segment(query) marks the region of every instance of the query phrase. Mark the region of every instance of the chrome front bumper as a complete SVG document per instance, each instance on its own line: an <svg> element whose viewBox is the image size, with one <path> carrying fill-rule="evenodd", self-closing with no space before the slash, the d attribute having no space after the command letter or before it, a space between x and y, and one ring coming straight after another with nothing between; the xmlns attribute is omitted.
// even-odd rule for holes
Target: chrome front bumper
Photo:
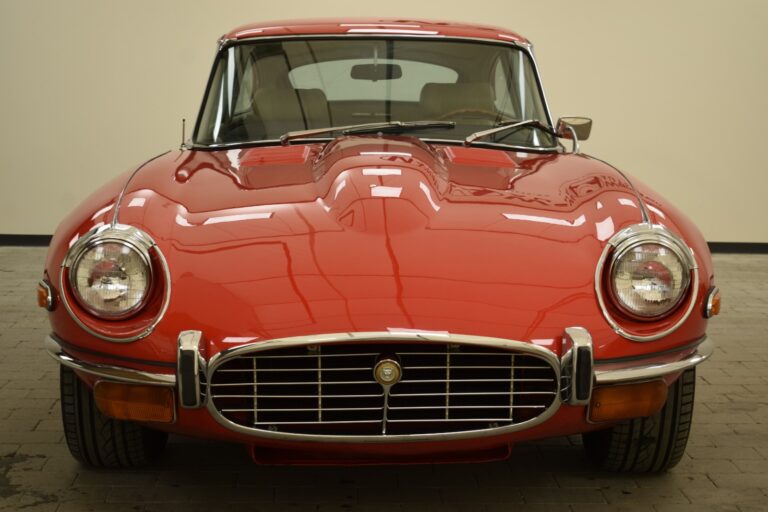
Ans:
<svg viewBox="0 0 768 512"><path fill-rule="evenodd" d="M177 379L175 374L168 374L147 372L125 367L94 363L75 358L65 352L59 340L50 334L45 337L45 347L49 355L61 364L68 367L97 377L116 382L135 384L166 386L175 387Z"/></svg>
<svg viewBox="0 0 768 512"><path fill-rule="evenodd" d="M564 356L558 360L561 380L560 401L572 405L584 405L589 402L592 386L652 380L691 368L706 360L712 355L714 348L712 341L705 336L696 342L685 347L642 357L632 357L613 360L592 360L592 342L588 332L582 328L568 328L564 337ZM197 408L203 405L201 389L205 387L201 380L207 378L207 362L200 356L198 348L202 338L200 331L185 331L179 334L176 373L157 373L137 370L131 368L84 361L67 354L59 341L52 334L46 337L45 346L49 354L62 365L107 380L125 383L177 387L182 407ZM258 342L266 348L292 344L310 344L313 339L317 342L327 342L333 335L316 336ZM338 335L338 340L361 339L381 339L386 336L393 337L392 333L345 333ZM518 344L523 342L477 337L461 337L480 343L495 340L503 344ZM432 335L418 334L417 339L445 342L449 334ZM213 359L219 359L246 347L239 347L216 355ZM414 334L394 335L414 339Z"/></svg>

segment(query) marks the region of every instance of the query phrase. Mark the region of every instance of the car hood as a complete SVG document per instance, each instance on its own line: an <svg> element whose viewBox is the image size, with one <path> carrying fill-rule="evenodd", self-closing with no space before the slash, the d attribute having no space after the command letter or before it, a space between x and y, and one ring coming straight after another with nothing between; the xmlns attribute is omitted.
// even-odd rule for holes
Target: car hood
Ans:
<svg viewBox="0 0 768 512"><path fill-rule="evenodd" d="M344 137L327 144L262 147L221 151L177 151L152 161L130 180L120 206L119 222L139 227L152 234L169 262L172 279L171 305L164 323L199 330L222 343L331 332L405 330L444 331L555 343L565 325L581 325L598 331L606 329L594 297L595 266L606 240L622 227L641 221L638 201L626 179L609 165L579 154L540 154L458 146L428 145L415 137Z"/></svg>

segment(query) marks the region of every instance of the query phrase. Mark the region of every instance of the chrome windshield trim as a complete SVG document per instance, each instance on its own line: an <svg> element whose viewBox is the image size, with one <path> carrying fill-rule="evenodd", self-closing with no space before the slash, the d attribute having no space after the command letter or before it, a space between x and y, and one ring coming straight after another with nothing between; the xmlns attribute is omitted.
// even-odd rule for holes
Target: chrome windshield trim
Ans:
<svg viewBox="0 0 768 512"><path fill-rule="evenodd" d="M416 341L451 344L479 345L520 351L541 357L551 366L555 374L557 390L556 397L560 396L560 361L556 354L545 348L530 343L500 338L425 331L421 332L407 331L384 331L380 332L351 332L292 337L256 342L226 350L215 355L209 360L206 370L206 386L210 386L213 375L218 367L230 359L243 355L273 349L309 345L340 343L356 341ZM544 422L553 416L561 406L561 400L557 397L544 412L535 418L512 425L479 430L439 433L400 435L366 435L356 436L296 434L245 427L228 420L217 410L213 400L206 400L206 407L213 418L221 425L236 432L268 439L311 442L352 443L384 443L452 440L496 436L527 429ZM211 390L206 387L206 396L211 396Z"/></svg>
<svg viewBox="0 0 768 512"><path fill-rule="evenodd" d="M70 316L80 328L92 335L106 341L121 343L126 343L136 341L149 335L164 317L169 305L171 292L171 280L170 271L165 256L150 236L141 230L132 226L119 224L111 225L98 226L92 229L79 238L75 242L69 249L62 263L59 278L59 288L61 301ZM69 284L65 282L64 269L69 269L83 252L94 245L107 241L117 241L135 247L150 263L149 251L153 251L159 260L162 273L162 277L165 281L165 290L160 311L152 323L145 329L136 335L125 337L112 337L99 332L86 325L75 313L67 297L71 287L65 288Z"/></svg>
<svg viewBox="0 0 768 512"><path fill-rule="evenodd" d="M520 47L527 53L533 65L533 69L541 97L550 127L552 127L553 131L556 131L546 94L545 90L542 84L540 72L534 52L532 43L524 44L518 43L516 46Z"/></svg>
<svg viewBox="0 0 768 512"><path fill-rule="evenodd" d="M674 332L686 321L695 307L699 292L699 273L697 264L690 248L679 238L662 225L652 225L643 223L630 226L616 233L608 240L598 261L595 272L595 291L597 300L604 317L613 330L624 338L638 342L647 342L657 340ZM691 277L688 294L690 294L685 312L675 324L654 334L644 335L633 334L621 326L611 313L607 305L607 300L603 291L603 278L606 265L610 266L619 249L627 244L646 243L644 242L656 243L664 246L683 257L684 261L688 266Z"/></svg>
<svg viewBox="0 0 768 512"><path fill-rule="evenodd" d="M176 374L164 374L147 372L133 369L83 361L75 358L65 353L60 345L51 335L47 335L44 342L47 353L59 363L72 369L112 381L124 383L175 387L176 381Z"/></svg>
<svg viewBox="0 0 768 512"><path fill-rule="evenodd" d="M596 384L610 384L653 379L692 368L710 358L714 352L714 343L705 335L701 341L692 351L685 355L685 351L691 351L690 346L678 352L666 353L656 356L652 354L644 359L622 362L601 363L596 360L595 371Z"/></svg>
<svg viewBox="0 0 768 512"><path fill-rule="evenodd" d="M240 38L233 38L224 40L224 44L219 47L219 52L236 45L261 41L308 39L314 40L323 39L404 39L446 41L458 41L475 42L515 47L525 51L528 55L532 56L532 45L517 41L504 39L485 38L462 36L451 36L428 34L369 33L368 33L314 33L310 34L271 35L256 35Z"/></svg>
<svg viewBox="0 0 768 512"><path fill-rule="evenodd" d="M231 43L229 42L235 41L235 39L229 38L227 38L225 34L218 39L217 44L217 52L219 52L223 49Z"/></svg>
<svg viewBox="0 0 768 512"><path fill-rule="evenodd" d="M210 146L200 145L195 140L199 130L205 101L208 96L217 61L221 53L232 46L260 41L288 40L303 39L311 40L324 39L406 39L444 41L455 41L472 42L503 46L512 46L524 52L531 61L533 72L549 126L554 133L555 128L548 101L543 87L537 62L533 52L533 44L507 40L491 39L472 37L408 34L392 34L386 33L374 34L305 34L270 36L256 35L249 37L233 39L220 38L218 48L206 87L193 132L191 137L192 147L199 147L210 148ZM560 150L562 146L558 146L548 150ZM544 148L535 148L539 151Z"/></svg>
<svg viewBox="0 0 768 512"><path fill-rule="evenodd" d="M214 144L207 145L193 144L186 149L202 151L213 151L245 148L250 147L273 146L278 146L282 144L279 139L269 139L265 140ZM539 153L560 152L561 146L543 146L539 147L512 145L495 142L481 141L475 141L471 146L480 148L487 147L508 151L515 151ZM463 146L463 139L439 139L418 137L423 143ZM305 144L320 143L327 143L333 141L334 137L308 137L300 139L294 139L290 142L296 142ZM362 136L360 135L350 135L353 136Z"/></svg>

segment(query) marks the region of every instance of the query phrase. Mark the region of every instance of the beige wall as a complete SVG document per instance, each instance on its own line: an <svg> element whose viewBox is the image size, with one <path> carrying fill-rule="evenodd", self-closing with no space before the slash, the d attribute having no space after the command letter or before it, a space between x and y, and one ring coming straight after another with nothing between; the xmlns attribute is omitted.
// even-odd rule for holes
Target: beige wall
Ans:
<svg viewBox="0 0 768 512"><path fill-rule="evenodd" d="M768 108L768 9L767 0L692 0L631 2L606 0L457 2L389 0L382 2L299 0L282 1L142 0L123 1L49 0L0 0L0 233L51 234L59 219L87 194L115 174L180 142L180 118L194 119L213 56L215 39L229 28L249 21L299 17L367 16L431 17L498 24L520 32L533 40L553 115L582 114L595 118L593 138L584 144L585 151L611 162L650 184L695 219L709 241L768 242L768 154L762 146Z"/></svg>

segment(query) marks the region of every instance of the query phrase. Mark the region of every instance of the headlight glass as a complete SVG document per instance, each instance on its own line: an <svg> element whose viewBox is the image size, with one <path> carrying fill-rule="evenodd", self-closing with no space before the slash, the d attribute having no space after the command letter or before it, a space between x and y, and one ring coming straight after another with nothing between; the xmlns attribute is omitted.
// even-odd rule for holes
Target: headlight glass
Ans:
<svg viewBox="0 0 768 512"><path fill-rule="evenodd" d="M666 246L654 243L645 243L630 248L618 254L613 264L611 275L612 290L614 297L621 308L632 315L647 318L659 317L669 312L678 304L685 294L690 280L690 270L687 265L674 250Z"/></svg>
<svg viewBox="0 0 768 512"><path fill-rule="evenodd" d="M75 261L70 270L71 284L76 296L83 306L96 315L110 317L123 317L137 310L143 305L148 293L151 280L151 271L149 263L144 255L130 245L115 241L106 241L97 244L83 251Z"/></svg>

